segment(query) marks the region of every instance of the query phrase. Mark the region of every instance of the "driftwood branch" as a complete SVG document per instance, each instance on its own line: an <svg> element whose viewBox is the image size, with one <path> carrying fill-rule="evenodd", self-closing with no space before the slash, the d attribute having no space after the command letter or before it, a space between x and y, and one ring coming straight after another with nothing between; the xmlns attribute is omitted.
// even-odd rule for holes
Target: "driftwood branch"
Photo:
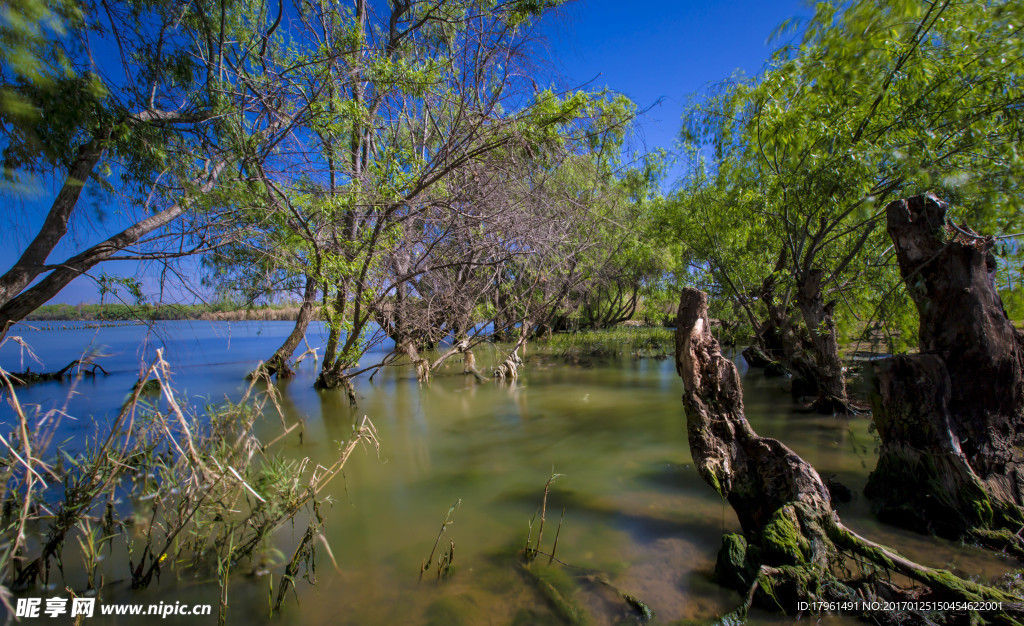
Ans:
<svg viewBox="0 0 1024 626"><path fill-rule="evenodd" d="M13 385L18 386L24 386L39 382L63 380L74 375L73 369L78 368L78 373L85 376L95 376L97 370L106 375L110 374L102 366L88 359L76 359L61 369L55 372L32 372L30 368L23 372L8 374Z"/></svg>

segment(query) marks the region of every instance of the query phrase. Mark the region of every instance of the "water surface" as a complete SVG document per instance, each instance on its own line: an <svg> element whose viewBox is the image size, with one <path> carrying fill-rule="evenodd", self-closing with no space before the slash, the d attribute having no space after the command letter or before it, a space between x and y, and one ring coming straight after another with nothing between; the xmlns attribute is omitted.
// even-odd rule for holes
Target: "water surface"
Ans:
<svg viewBox="0 0 1024 626"><path fill-rule="evenodd" d="M288 455L329 464L359 418L367 414L379 430L381 452L358 451L329 490L325 536L338 567L320 546L315 587L301 583L277 624L502 624L560 623L533 583L520 571L516 554L525 544L529 521L537 512L548 476L559 473L549 496L544 549L549 550L562 509L566 518L559 535L557 557L572 567L552 565L564 573L602 575L649 605L660 623L712 619L736 608L740 595L718 587L711 578L721 533L739 530L733 511L698 477L688 454L680 383L670 360L626 359L565 365L532 350L523 379L514 383L480 382L462 375L457 362L422 386L407 367L386 368L373 381L357 381L358 407L353 411L342 393L314 391L315 362L302 363L295 378L277 384L286 418L304 422L304 437L288 437L280 446ZM238 398L245 386L243 375L274 350L292 326L286 322L162 322L153 326L20 332L48 369L58 369L80 354L98 349L110 376L70 383L43 383L20 391L21 400L45 407L67 404L67 413L81 418L66 428L88 428L88 415L101 420L118 406L157 346L173 366L175 387L196 399ZM825 475L832 475L859 494L875 461L876 443L866 420L807 415L794 407L779 382L755 372L744 375L747 415L758 434L780 438ZM862 495L839 509L848 526L921 562L989 580L1012 568L1012 563L985 551L893 529L873 521ZM185 574L179 581L165 575L159 587L135 594L113 583L103 597L108 602L218 602L216 584ZM267 623L270 577L251 575L242 564L230 590L230 623ZM455 569L445 581L418 574L450 506L459 502L446 536L455 543ZM598 585L580 585L574 596L596 624L628 623L624 607ZM302 519L275 535L274 542L288 557L307 526ZM10 344L0 350L0 365L9 370L23 369L20 351ZM499 357L493 346L476 350L481 370ZM324 328L315 325L308 338L311 346L323 345ZM793 620L756 612L752 621L786 623ZM268 439L275 434L271 423L262 426ZM84 585L69 571L70 585Z"/></svg>

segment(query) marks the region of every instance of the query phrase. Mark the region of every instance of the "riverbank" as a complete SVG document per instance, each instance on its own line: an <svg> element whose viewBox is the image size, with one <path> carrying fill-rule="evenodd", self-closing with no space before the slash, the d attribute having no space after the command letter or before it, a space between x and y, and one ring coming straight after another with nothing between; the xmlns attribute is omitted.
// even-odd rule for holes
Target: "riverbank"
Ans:
<svg viewBox="0 0 1024 626"><path fill-rule="evenodd" d="M299 306L296 302L277 305L268 305L256 307L242 307L218 304L181 305L177 304L145 305L107 304L84 304L74 305L62 304L44 305L26 317L26 321L113 321L166 320L247 321L293 321L298 317Z"/></svg>

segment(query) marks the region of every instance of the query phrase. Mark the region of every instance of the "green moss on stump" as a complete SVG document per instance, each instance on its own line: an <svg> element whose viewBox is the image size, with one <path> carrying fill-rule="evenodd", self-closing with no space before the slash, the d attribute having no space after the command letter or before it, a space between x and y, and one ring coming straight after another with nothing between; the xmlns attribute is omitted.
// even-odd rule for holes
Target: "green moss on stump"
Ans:
<svg viewBox="0 0 1024 626"><path fill-rule="evenodd" d="M725 534L722 539L722 545L718 553L715 570L716 579L724 586L739 590L748 589L754 580L759 566L757 558L751 558L754 554L748 554L751 548L745 538L739 534Z"/></svg>
<svg viewBox="0 0 1024 626"><path fill-rule="evenodd" d="M810 548L809 543L799 529L799 523L792 505L787 505L777 510L762 530L761 545L764 563L772 565L800 565L806 563Z"/></svg>

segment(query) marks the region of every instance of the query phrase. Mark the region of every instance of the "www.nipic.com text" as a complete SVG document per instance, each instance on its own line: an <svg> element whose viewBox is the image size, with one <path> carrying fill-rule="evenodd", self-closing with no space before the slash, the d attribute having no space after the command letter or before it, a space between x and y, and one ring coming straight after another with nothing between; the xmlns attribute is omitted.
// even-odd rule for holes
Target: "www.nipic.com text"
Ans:
<svg viewBox="0 0 1024 626"><path fill-rule="evenodd" d="M96 598L54 598L18 598L16 606L16 618L34 618L45 617L54 618L65 615L72 617L93 617L97 610ZM157 604L100 604L97 612L101 615L141 615L166 617L171 616L206 616L212 614L212 606L208 604L197 604L193 605L176 602L172 604L161 602Z"/></svg>

